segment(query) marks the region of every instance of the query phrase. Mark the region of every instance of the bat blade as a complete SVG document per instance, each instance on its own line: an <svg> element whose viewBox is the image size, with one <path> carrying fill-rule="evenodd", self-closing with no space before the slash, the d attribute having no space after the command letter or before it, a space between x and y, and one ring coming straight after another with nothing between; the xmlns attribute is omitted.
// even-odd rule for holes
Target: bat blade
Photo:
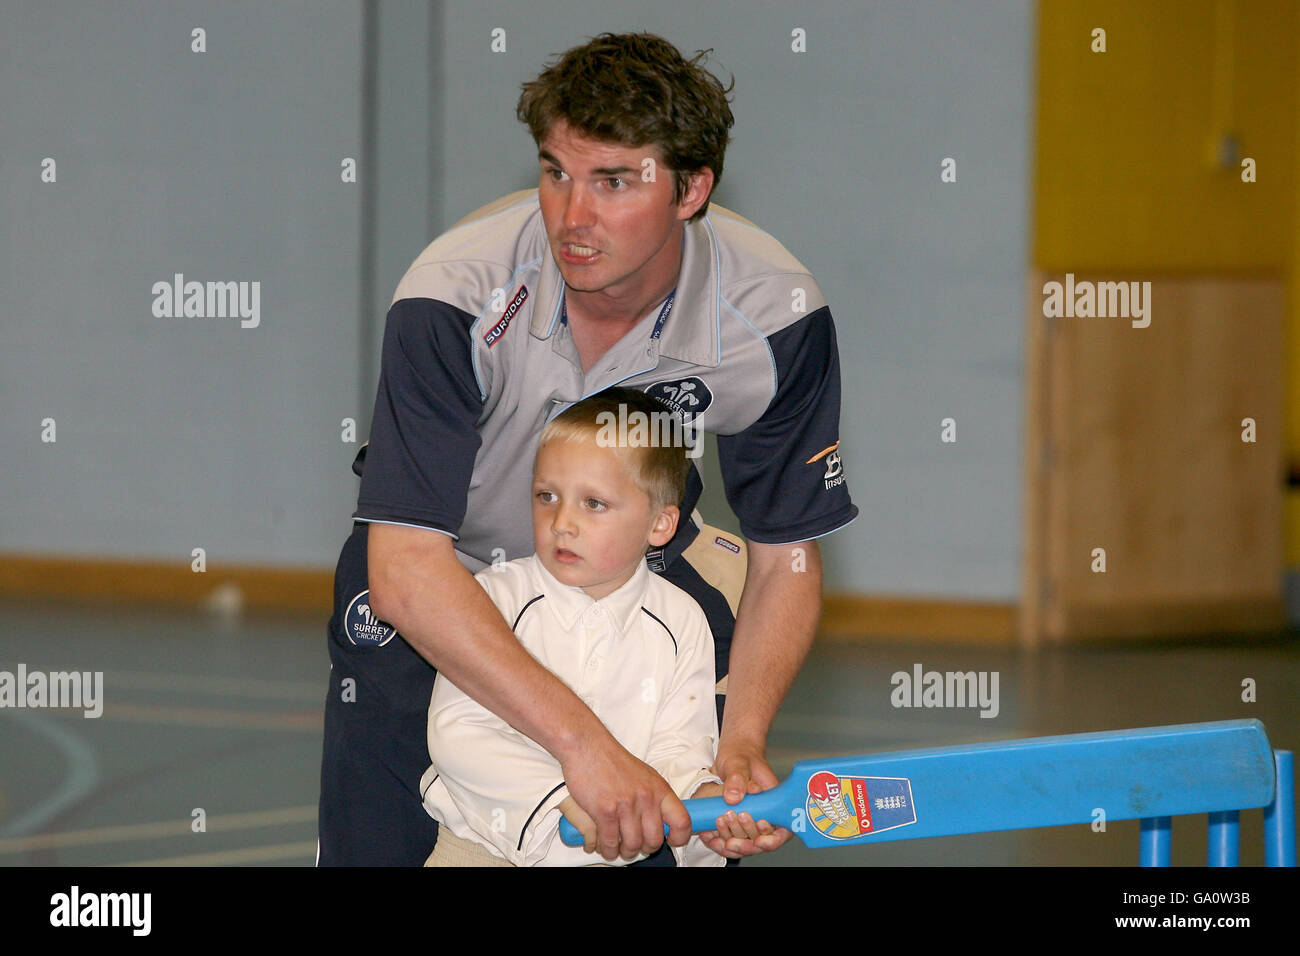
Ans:
<svg viewBox="0 0 1300 956"><path fill-rule="evenodd" d="M1272 802L1275 785L1273 755L1263 726L1258 720L1233 720L1047 737L800 761L779 787L729 806L720 797L686 801L694 833L714 829L716 818L730 808L790 829L809 847L816 848L937 836L1085 823L1099 819L1099 810L1107 821L1264 807ZM562 819L560 835L567 845L582 845L578 831Z"/></svg>

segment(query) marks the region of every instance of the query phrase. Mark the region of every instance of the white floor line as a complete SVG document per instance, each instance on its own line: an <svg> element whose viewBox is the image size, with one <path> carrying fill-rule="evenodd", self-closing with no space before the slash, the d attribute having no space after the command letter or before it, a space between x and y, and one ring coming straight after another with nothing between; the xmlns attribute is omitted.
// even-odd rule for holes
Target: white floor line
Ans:
<svg viewBox="0 0 1300 956"><path fill-rule="evenodd" d="M29 710L4 708L0 713L18 722L37 734L44 736L67 760L67 773L54 793L0 827L0 838L22 837L40 829L45 823L92 791L100 780L98 763L93 750L83 738L69 730L64 723Z"/></svg>
<svg viewBox="0 0 1300 956"><path fill-rule="evenodd" d="M83 846L128 841L170 838L192 834L192 819L173 820L95 827L57 833L46 833L11 839L0 839L0 855L26 852L37 850ZM206 820L206 833L225 832L316 821L318 809L316 804L305 805L244 813L209 816Z"/></svg>
<svg viewBox="0 0 1300 956"><path fill-rule="evenodd" d="M188 693L204 693L216 695L322 702L328 686L328 668L323 668L320 682L278 680L239 676L217 676L197 674L113 669L103 671L106 688L117 688L131 690L171 690ZM53 672L70 668L46 668L27 663L28 673L36 671ZM18 664L0 662L0 670L14 670Z"/></svg>

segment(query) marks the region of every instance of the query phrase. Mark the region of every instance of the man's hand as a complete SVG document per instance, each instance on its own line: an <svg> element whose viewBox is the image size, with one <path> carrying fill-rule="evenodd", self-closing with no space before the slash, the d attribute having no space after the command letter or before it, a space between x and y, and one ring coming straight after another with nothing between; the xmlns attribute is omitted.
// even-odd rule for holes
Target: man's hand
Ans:
<svg viewBox="0 0 1300 956"><path fill-rule="evenodd" d="M724 801L737 804L746 794L769 790L779 782L764 757L766 737L781 703L814 641L821 610L821 555L815 540L791 545L771 545L748 541L746 579L739 605L730 654L727 696L714 772L724 780ZM702 835L710 849L732 859L778 848L794 836L790 830L741 814L733 816L732 834L738 825L743 836L722 837L715 830Z"/></svg>
<svg viewBox="0 0 1300 956"><path fill-rule="evenodd" d="M727 858L735 859L777 849L793 837L792 831L763 820L755 821L749 813L729 811L718 820L720 829L700 834L701 839L711 850ZM703 787L696 791L696 796L713 795L713 788L720 788L725 803L736 804L747 794L761 792L775 787L779 781L759 748L745 747L724 751L720 749L713 771L724 780L723 785L710 785L710 793L706 794Z"/></svg>
<svg viewBox="0 0 1300 956"><path fill-rule="evenodd" d="M602 742L589 741L561 764L570 794L595 826L595 848L606 861L621 857L630 861L641 853L655 853L664 843L664 823L669 825L668 843L672 846L682 846L690 839L690 818L682 803L662 777L648 765L636 758L607 734ZM578 821L570 817L571 822L582 829Z"/></svg>
<svg viewBox="0 0 1300 956"><path fill-rule="evenodd" d="M591 818L577 803L570 795L562 801L558 807L564 817L580 832L584 840L583 849L588 854L595 852L597 830L594 822Z"/></svg>

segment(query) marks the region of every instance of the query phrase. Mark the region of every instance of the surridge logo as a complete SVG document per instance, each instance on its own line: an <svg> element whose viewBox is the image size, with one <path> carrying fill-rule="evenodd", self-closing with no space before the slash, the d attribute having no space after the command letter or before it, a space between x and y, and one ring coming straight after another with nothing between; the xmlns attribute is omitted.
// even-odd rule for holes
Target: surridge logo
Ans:
<svg viewBox="0 0 1300 956"><path fill-rule="evenodd" d="M506 331L511 321L517 314L528 297L528 292L526 285L522 285L515 296L506 307L501 317L484 335L484 340L489 348L493 347Z"/></svg>
<svg viewBox="0 0 1300 956"><path fill-rule="evenodd" d="M820 451L804 463L812 464L825 459L825 472L823 476L824 487L828 490L843 483L844 479L842 463L839 450L841 441L837 440L834 444Z"/></svg>
<svg viewBox="0 0 1300 956"><path fill-rule="evenodd" d="M389 624L381 620L375 615L368 602L368 589L356 595L350 604L345 619L345 628L348 639L356 646L385 646L398 632Z"/></svg>

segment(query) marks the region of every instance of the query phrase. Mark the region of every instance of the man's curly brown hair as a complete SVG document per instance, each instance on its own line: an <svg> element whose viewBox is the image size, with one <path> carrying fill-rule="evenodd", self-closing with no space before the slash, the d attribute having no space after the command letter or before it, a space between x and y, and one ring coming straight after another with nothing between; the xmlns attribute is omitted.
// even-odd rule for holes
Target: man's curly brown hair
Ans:
<svg viewBox="0 0 1300 956"><path fill-rule="evenodd" d="M568 51L549 64L536 79L523 84L516 117L527 125L538 146L556 122L562 120L578 133L592 139L631 147L654 145L662 150L664 164L675 173L674 203L680 201L689 187L690 175L706 167L713 171L715 189L722 176L724 156L734 118L727 99L735 84L724 88L719 80L700 65L710 51L700 51L688 62L670 42L651 33L604 34ZM696 221L708 212L708 198L689 221Z"/></svg>

